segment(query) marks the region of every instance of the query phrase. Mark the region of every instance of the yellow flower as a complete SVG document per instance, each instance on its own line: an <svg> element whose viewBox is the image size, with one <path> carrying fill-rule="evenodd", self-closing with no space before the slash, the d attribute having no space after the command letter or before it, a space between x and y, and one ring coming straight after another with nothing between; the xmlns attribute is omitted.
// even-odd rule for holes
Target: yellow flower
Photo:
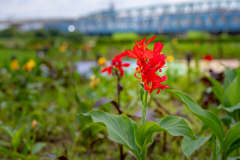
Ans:
<svg viewBox="0 0 240 160"><path fill-rule="evenodd" d="M174 45L177 44L178 44L178 39L176 38L174 38L173 37L172 42Z"/></svg>
<svg viewBox="0 0 240 160"><path fill-rule="evenodd" d="M168 56L167 56L166 60L169 62L173 62L175 58L173 57L175 56L170 55Z"/></svg>
<svg viewBox="0 0 240 160"><path fill-rule="evenodd" d="M68 43L64 42L63 44L59 46L59 51L62 52L66 52L66 51L68 48Z"/></svg>
<svg viewBox="0 0 240 160"><path fill-rule="evenodd" d="M36 128L37 124L37 120L34 119L31 124L33 129Z"/></svg>
<svg viewBox="0 0 240 160"><path fill-rule="evenodd" d="M105 64L107 60L106 59L105 57L101 57L98 59L98 63L100 67L101 66Z"/></svg>
<svg viewBox="0 0 240 160"><path fill-rule="evenodd" d="M30 71L36 66L36 62L32 59L30 60L24 64L23 69L26 71Z"/></svg>
<svg viewBox="0 0 240 160"><path fill-rule="evenodd" d="M19 69L20 65L19 67L19 63L17 59L14 59L11 63L10 67L12 71Z"/></svg>
<svg viewBox="0 0 240 160"><path fill-rule="evenodd" d="M92 75L91 75L90 79L93 81L96 77L94 74Z"/></svg>
<svg viewBox="0 0 240 160"><path fill-rule="evenodd" d="M93 76L92 74L90 78L91 80L90 84L91 88L94 88L97 84L98 83L100 82L100 78L96 78L96 77L93 73Z"/></svg>
<svg viewBox="0 0 240 160"><path fill-rule="evenodd" d="M93 87L97 84L96 83L95 81L91 81L90 84L91 88L95 88Z"/></svg>

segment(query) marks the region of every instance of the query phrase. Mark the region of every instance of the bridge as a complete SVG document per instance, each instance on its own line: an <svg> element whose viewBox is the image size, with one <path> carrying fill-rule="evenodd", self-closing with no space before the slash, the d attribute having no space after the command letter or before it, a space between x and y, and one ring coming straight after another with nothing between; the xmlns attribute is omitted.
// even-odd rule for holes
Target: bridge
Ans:
<svg viewBox="0 0 240 160"><path fill-rule="evenodd" d="M162 4L151 6L147 6L140 8L135 8L120 10L109 9L109 10L91 14L87 16L78 19L54 20L55 21L47 20L39 22L46 29L56 29L65 32L76 30L82 33L90 35L112 34L118 32L135 32L139 34L145 34L152 33L156 34L179 33L183 33L190 30L198 30L210 32L240 32L240 0L217 0L207 1L203 0L198 2L193 2L173 4ZM30 26L38 22L35 20L24 23ZM24 21L20 23L16 23L15 25L23 25ZM68 29L71 25L71 30Z"/></svg>
<svg viewBox="0 0 240 160"><path fill-rule="evenodd" d="M74 25L76 29L80 32L87 34L93 35L98 34L111 34L117 32L135 32L140 34L149 33L178 33L185 32L191 30L198 30L212 32L240 32L240 0L221 0L219 1L203 1L187 3L169 4L162 4L151 6L146 6L142 8L135 8L116 11L112 10L96 13L79 19L73 23L70 22L66 23L49 23L45 25L45 28L49 29L53 28L58 29L66 32L69 25Z"/></svg>

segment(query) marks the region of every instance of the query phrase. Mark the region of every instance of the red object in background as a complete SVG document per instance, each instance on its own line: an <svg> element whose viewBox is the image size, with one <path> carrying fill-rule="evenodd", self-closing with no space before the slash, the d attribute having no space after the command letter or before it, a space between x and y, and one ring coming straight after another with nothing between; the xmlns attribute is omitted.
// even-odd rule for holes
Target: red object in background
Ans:
<svg viewBox="0 0 240 160"><path fill-rule="evenodd" d="M211 55L205 55L204 58L204 60L211 61L213 60L213 56Z"/></svg>
<svg viewBox="0 0 240 160"><path fill-rule="evenodd" d="M120 72L120 76L123 77L124 73L124 69L123 71L122 67L129 67L130 65L130 63L122 63L121 57L122 58L126 56L126 53L124 52L116 56L114 57L116 58L113 58L110 66L105 68L101 71L101 73L108 72L108 75L111 75L113 71L113 70L118 71Z"/></svg>
<svg viewBox="0 0 240 160"><path fill-rule="evenodd" d="M129 50L125 51L128 56L134 59L137 59L137 63L138 67L136 68L136 72L134 75L136 78L141 79L144 84L144 89L149 91L150 95L151 94L153 90L157 89L158 90L157 94L162 90L165 88L169 88L169 86L161 84L163 82L167 80L167 76L162 76L162 77L156 74L157 71L162 72L161 68L165 67L165 62L166 56L163 55L165 54L161 54L162 48L165 46L160 42L156 42L154 46L153 50L151 50L147 49L147 45L157 36L154 36L145 43L145 36L144 39L140 41L136 41L136 45L133 47L133 51ZM137 77L136 73L139 73L141 76L141 78Z"/></svg>

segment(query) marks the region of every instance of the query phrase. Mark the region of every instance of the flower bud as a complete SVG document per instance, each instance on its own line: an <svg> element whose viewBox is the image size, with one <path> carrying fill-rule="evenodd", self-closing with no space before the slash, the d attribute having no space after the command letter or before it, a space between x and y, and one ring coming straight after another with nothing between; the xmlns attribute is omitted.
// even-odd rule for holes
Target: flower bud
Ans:
<svg viewBox="0 0 240 160"><path fill-rule="evenodd" d="M36 128L37 124L37 120L34 119L31 124L33 129Z"/></svg>

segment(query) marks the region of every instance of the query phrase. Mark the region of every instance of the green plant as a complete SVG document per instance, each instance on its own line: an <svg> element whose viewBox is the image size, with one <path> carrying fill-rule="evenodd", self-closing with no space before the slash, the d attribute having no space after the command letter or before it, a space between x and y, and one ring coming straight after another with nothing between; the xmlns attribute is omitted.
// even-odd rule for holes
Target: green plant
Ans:
<svg viewBox="0 0 240 160"><path fill-rule="evenodd" d="M140 92L140 97L142 104L142 123L143 124L139 125L131 119L125 115L115 115L108 113L100 111L93 111L79 115L79 117L86 116L91 118L93 122L101 124L106 127L109 135L111 139L123 145L129 149L139 160L144 160L147 153L147 145L153 142L153 133L160 131L164 131L169 133L174 136L182 136L188 139L192 140L196 140L197 138L192 131L188 124L183 118L175 116L166 116L161 120L157 123L152 121L146 122L146 115L148 104L150 97L152 91L156 89L160 91L160 89L168 88L168 86L160 84L167 80L166 76L160 77L154 72L161 70L165 63L165 58L163 54L160 54L163 46L160 42L156 43L155 44L153 51L147 49L148 43L156 37L152 37L145 45L145 38L141 41L137 43L133 49L134 51L127 50L125 54L132 58L138 59L136 71L141 74L143 83ZM109 73L111 73L111 68L106 68ZM119 66L117 62L116 66ZM116 68L121 71L120 68ZM135 77L137 77L135 73Z"/></svg>
<svg viewBox="0 0 240 160"><path fill-rule="evenodd" d="M227 131L226 136L224 136L224 132L223 127L220 120L213 112L206 110L202 109L195 101L186 94L178 91L170 91L179 98L196 116L207 126L212 130L213 134L203 138L198 138L200 139L192 141L186 140L184 140L183 143L182 147L184 152L189 159L190 156L194 150L199 148L201 146L213 136L213 149L212 154L213 160L215 160L220 156L222 160L226 160L229 157L230 153L240 147L240 122L239 122L234 125ZM217 149L217 145L220 145L220 149L218 151ZM216 137L219 141L217 144ZM192 146L197 146L193 148Z"/></svg>

